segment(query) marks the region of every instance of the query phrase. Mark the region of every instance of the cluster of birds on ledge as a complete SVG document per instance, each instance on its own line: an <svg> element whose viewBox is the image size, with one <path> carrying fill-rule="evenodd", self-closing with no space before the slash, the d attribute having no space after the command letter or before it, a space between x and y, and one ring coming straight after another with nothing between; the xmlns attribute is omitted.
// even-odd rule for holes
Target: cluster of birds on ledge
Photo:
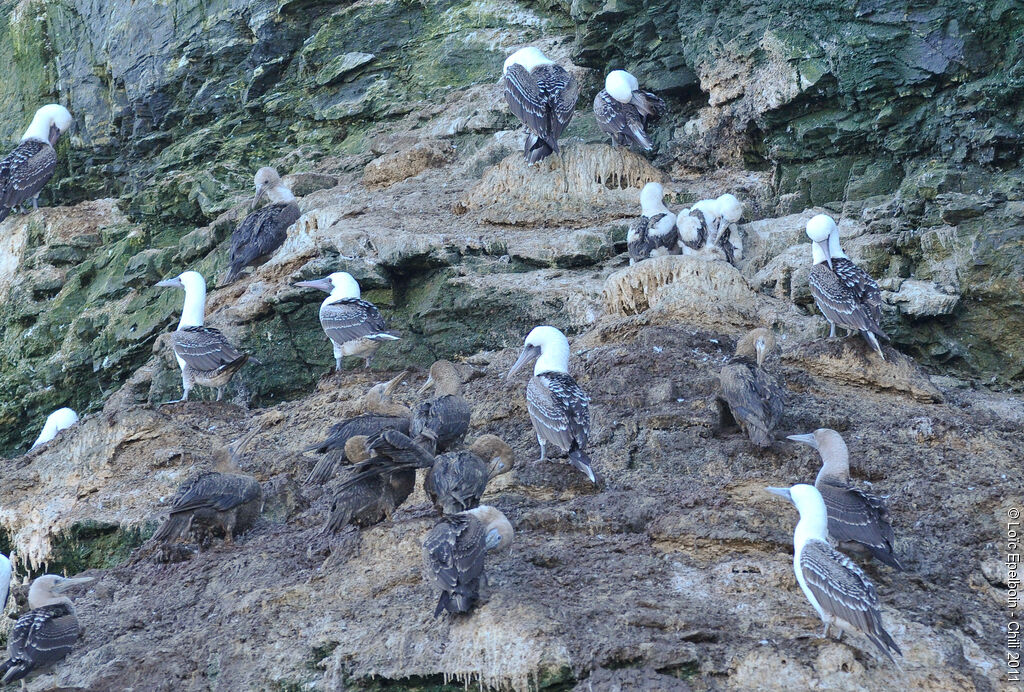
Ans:
<svg viewBox="0 0 1024 692"><path fill-rule="evenodd" d="M468 613L478 600L487 552L507 548L515 537L512 525L498 509L480 504L489 480L512 469L516 460L507 442L487 433L465 446L472 410L462 394L463 376L457 365L441 360L433 364L418 397L433 388L433 395L408 408L391 398L408 373L372 387L361 400L362 414L333 425L324 439L302 451L322 455L305 482L330 486L334 501L324 529L333 533L351 525L366 527L389 519L414 490L417 470L426 469L423 486L440 518L421 543L424 568L440 593L434 615ZM876 590L862 570L836 547L870 556L898 570L894 538L885 501L850 484L848 448L837 431L822 429L788 438L817 448L823 464L814 484L766 489L793 502L801 516L794 532L794 569L797 582L826 627L865 634L891 661L901 650L883 627ZM570 342L555 326L537 326L526 336L521 354L507 377L534 363L524 396L543 460L553 451L597 485L600 479L586 451L590 430L589 397L569 372ZM698 202L674 215L663 203L663 186L651 182L640 191L641 215L630 229L627 242L631 264L662 254L687 254L734 263L743 252L737 226L744 206L731 194ZM260 482L238 471L231 454L213 468L189 479L175 494L167 519L150 541L167 558L171 546L188 537L233 539L253 526L263 508ZM813 265L809 281L815 302L832 327L860 332L882 359L881 300L877 283L842 252L837 223L819 214L806 223ZM757 447L770 447L783 412L785 388L774 368L778 349L771 329L757 328L742 338L720 374L719 411L723 427L738 426ZM530 46L508 56L503 71L506 102L528 131L523 154L532 164L559 150L558 138L573 116L580 86L567 71ZM0 665L0 684L18 680L54 665L73 650L80 626L66 590L92 580L45 575L31 583L28 610L11 631L7 660ZM182 402L196 385L216 388L218 401L233 376L252 358L234 347L221 331L205 325L207 283L199 272L187 271L156 285L184 289L182 316L170 342L182 375ZM361 357L368 368L380 345L399 339L375 305L362 299L358 282L346 272L295 285L326 292L318 314L340 371L345 356ZM226 283L236 280L246 268L266 262L283 243L300 213L294 196L274 169L264 166L255 175L254 209L233 232ZM0 221L15 207L32 204L55 170L57 140L72 125L69 111L52 103L39 109L18 147L0 162ZM653 146L644 126L666 108L662 99L641 89L634 75L615 69L594 101L594 116L615 145ZM79 419L66 407L51 414L33 448L43 445ZM9 559L0 554L0 592L5 607L12 573Z"/></svg>

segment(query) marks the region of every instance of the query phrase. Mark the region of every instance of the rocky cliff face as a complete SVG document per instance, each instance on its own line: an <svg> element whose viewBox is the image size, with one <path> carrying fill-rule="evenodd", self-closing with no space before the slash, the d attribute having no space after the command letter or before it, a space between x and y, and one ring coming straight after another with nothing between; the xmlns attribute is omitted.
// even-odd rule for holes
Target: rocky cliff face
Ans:
<svg viewBox="0 0 1024 692"><path fill-rule="evenodd" d="M798 17L774 3L245 3L25 1L3 4L0 52L13 66L0 87L3 141L14 142L36 106L51 99L68 104L77 122L39 212L0 223L0 451L0 551L12 546L33 569L97 570L99 585L78 602L87 630L84 647L35 688L304 689L441 687L451 676L495 686L593 689L780 687L999 689L999 516L1024 496L1016 479L1024 409L1014 394L1024 373L1024 179L1021 175L1021 9L1016 5L918 7L890 1L808 5ZM318 533L330 499L301 483L312 460L294 454L346 413L357 394L401 368L451 356L472 365L473 429L506 435L524 461L537 454L517 385L499 381L523 335L537 323L555 324L574 336L574 372L594 397L595 459L608 484L598 493L562 467L526 463L490 491L520 532L517 548L493 562L489 602L469 621L429 620L431 590L418 574L418 545L431 521L419 494L393 523L332 539ZM891 630L908 656L900 673L874 660L861 641L825 642L792 579L788 556L794 513L758 489L813 478L817 461L783 442L758 455L739 437L714 434L714 378L738 333L761 324L784 335L784 371L791 393L784 431L838 428L851 444L855 475L889 496L909 578L871 567ZM180 394L179 373L163 337L177 321L181 295L151 285L185 269L199 269L215 287L227 264L227 238L246 208L254 170L269 163L287 174L304 213L275 259L228 288L211 290L207 318L265 365L247 365L231 384L232 403L153 406ZM149 535L178 482L251 426L264 426L242 465L264 482L268 504L261 524L244 541L166 567L130 553ZM848 253L881 280L895 352L886 366L866 356L860 342L816 342L827 330L810 306L804 221L819 210L838 217ZM622 251L640 186L663 180L673 207L728 189L746 202L740 269L671 258L628 269ZM568 63L586 86L561 159L528 168L516 151L520 135L496 84L505 54L528 41ZM333 359L316 317L320 297L292 282L348 270L404 337L379 351L374 372L327 375ZM605 146L588 109L608 67L630 68L671 104L649 159ZM42 450L20 457L49 411L65 404L91 416Z"/></svg>

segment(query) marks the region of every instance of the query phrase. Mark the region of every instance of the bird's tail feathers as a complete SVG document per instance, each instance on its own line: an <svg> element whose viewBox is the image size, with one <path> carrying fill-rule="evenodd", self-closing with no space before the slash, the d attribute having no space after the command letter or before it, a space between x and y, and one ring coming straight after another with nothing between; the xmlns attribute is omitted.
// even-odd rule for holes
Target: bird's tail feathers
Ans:
<svg viewBox="0 0 1024 692"><path fill-rule="evenodd" d="M448 609L448 605L450 600L450 593L446 591L442 591L433 615L436 618L440 616L442 612Z"/></svg>
<svg viewBox="0 0 1024 692"><path fill-rule="evenodd" d="M189 517L185 515L171 515L157 531L153 536L152 540L156 541L167 542L176 540L182 537L183 534L189 525Z"/></svg>
<svg viewBox="0 0 1024 692"><path fill-rule="evenodd" d="M578 449L571 450L568 456L570 464L582 472L596 485L598 482L596 475L592 467L592 463L588 456L583 451Z"/></svg>
<svg viewBox="0 0 1024 692"><path fill-rule="evenodd" d="M653 147L653 143L640 123L632 123L629 128L630 134L635 143L644 150L649 152Z"/></svg>

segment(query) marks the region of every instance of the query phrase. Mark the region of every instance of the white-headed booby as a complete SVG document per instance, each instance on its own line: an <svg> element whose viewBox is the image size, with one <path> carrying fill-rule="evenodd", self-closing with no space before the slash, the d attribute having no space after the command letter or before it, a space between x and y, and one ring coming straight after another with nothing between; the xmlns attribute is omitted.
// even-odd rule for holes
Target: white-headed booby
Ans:
<svg viewBox="0 0 1024 692"><path fill-rule="evenodd" d="M396 333L387 329L387 325L378 308L370 302L361 299L360 286L348 272L336 272L320 280L296 282L296 286L318 289L329 294L320 307L319 318L324 331L332 343L337 371L341 370L343 357L353 355L362 357L368 369L375 353L383 341L394 341L400 338Z"/></svg>
<svg viewBox="0 0 1024 692"><path fill-rule="evenodd" d="M877 306L873 306L857 287L849 285L834 269L830 253L829 241L835 223L828 215L820 214L811 218L806 225L806 233L812 242L812 267L809 277L809 285L816 304L831 325L830 336L835 335L835 326L840 326L852 331L859 331L878 354L885 360L877 336L888 341L888 337L882 330L875 316L878 310Z"/></svg>
<svg viewBox="0 0 1024 692"><path fill-rule="evenodd" d="M38 208L38 194L54 174L57 161L55 147L61 135L69 129L72 123L72 116L66 108L58 104L48 104L37 110L18 147L0 161L0 221L4 220L13 208L31 200L34 209Z"/></svg>
<svg viewBox="0 0 1024 692"><path fill-rule="evenodd" d="M49 415L42 430L30 449L34 449L54 439L59 432L76 424L79 420L77 413L71 408L64 407L56 410Z"/></svg>
<svg viewBox="0 0 1024 692"><path fill-rule="evenodd" d="M676 227L676 217L663 203L664 192L662 184L655 182L648 182L641 191L640 198L642 214L629 228L627 236L627 246L631 264L653 256L668 254L680 254L678 233Z"/></svg>
<svg viewBox="0 0 1024 692"><path fill-rule="evenodd" d="M871 312L872 316L877 324L881 324L881 294L878 284L868 273L858 266L846 255L841 246L838 226L832 218L826 215L818 215L813 219L818 219L818 223L829 228L829 255L833 270L836 274L847 286L855 291L861 303L865 305ZM831 323L830 337L835 336L835 324Z"/></svg>
<svg viewBox="0 0 1024 692"><path fill-rule="evenodd" d="M684 254L698 255L708 253L715 258L724 259L733 265L742 255L742 242L738 231L735 226L744 212L743 206L735 196L727 193L715 199L707 199L696 202L686 213L682 212L678 215L677 225L680 238L680 244Z"/></svg>
<svg viewBox="0 0 1024 692"><path fill-rule="evenodd" d="M818 490L807 484L800 484L787 488L766 488L770 492L790 500L798 509L800 517L794 532L794 570L798 583L824 623L823 637L827 637L832 624L842 631L860 632L869 638L882 653L895 663L892 652L902 655L897 644L883 627L876 590L861 569L847 557L831 547L827 541L827 517L825 504Z"/></svg>
<svg viewBox="0 0 1024 692"><path fill-rule="evenodd" d="M0 553L0 618L5 612L10 590L10 584L13 572L11 562L8 557Z"/></svg>
<svg viewBox="0 0 1024 692"><path fill-rule="evenodd" d="M591 461L584 451L588 441L590 428L589 398L568 371L570 350L568 341L562 332L552 326L538 326L527 335L522 353L507 375L509 379L524 365L536 359L533 376L528 383L526 394L527 406L541 450L541 462L546 458L546 447L549 442L568 455L569 462L596 484L597 480Z"/></svg>
<svg viewBox="0 0 1024 692"><path fill-rule="evenodd" d="M287 229L299 219L300 211L294 195L282 181L276 170L270 167L263 167L257 171L254 182L256 191L251 207L255 210L248 214L232 235L229 271L224 283L228 284L236 280L246 267L263 265L287 239ZM256 208L265 195L271 203L261 208Z"/></svg>
<svg viewBox="0 0 1024 692"><path fill-rule="evenodd" d="M80 626L73 604L68 597L60 595L72 587L94 581L92 577L65 578L55 575L44 575L35 579L30 587L28 600L31 610L20 617L11 632L8 643L8 659L0 665L0 685L23 679L32 674L44 671L59 662L71 652L80 634Z"/></svg>
<svg viewBox="0 0 1024 692"><path fill-rule="evenodd" d="M788 436L788 439L808 445L819 451L823 463L814 483L826 505L828 517L828 532L840 549L870 554L877 559L896 569L903 569L894 553L895 538L886 502L881 498L864 492L849 484L849 454L847 446L839 433L833 430L823 428L808 434Z"/></svg>
<svg viewBox="0 0 1024 692"><path fill-rule="evenodd" d="M177 329L172 335L172 346L182 373L183 395L179 401L186 401L194 384L217 388L217 401L221 400L224 388L236 372L245 364L249 356L238 351L219 330L204 326L206 297L206 284L202 275L194 271L186 271L177 277L159 282L155 286L184 288L185 295L181 318Z"/></svg>
<svg viewBox="0 0 1024 692"><path fill-rule="evenodd" d="M479 588L484 569L485 556L488 551L508 548L514 537L512 525L502 513L494 507L483 505L467 511L444 517L425 537L422 550L424 569L441 592L434 614L435 618L446 610L452 614L467 613L473 608L479 597Z"/></svg>
<svg viewBox="0 0 1024 692"><path fill-rule="evenodd" d="M776 341L771 330L759 327L745 335L737 344L735 355L721 370L720 377L721 394L719 398L720 414L723 420L727 411L755 445L761 448L768 448L774 440L774 431L782 416L784 405L784 388L771 370L766 366L766 362L776 349Z"/></svg>
<svg viewBox="0 0 1024 692"><path fill-rule="evenodd" d="M614 70L606 76L605 88L594 97L593 108L595 117L600 129L612 138L613 145L624 145L631 142L646 151L653 149L653 144L645 130L648 121L661 115L666 107L665 102L653 93L640 89L637 78L625 70Z"/></svg>
<svg viewBox="0 0 1024 692"><path fill-rule="evenodd" d="M579 83L569 72L549 59L538 48L526 47L516 51L505 60L503 70L504 94L510 110L527 128L528 134L524 148L524 153L529 163L536 163L553 153L559 153L558 138L572 118L580 89Z"/></svg>

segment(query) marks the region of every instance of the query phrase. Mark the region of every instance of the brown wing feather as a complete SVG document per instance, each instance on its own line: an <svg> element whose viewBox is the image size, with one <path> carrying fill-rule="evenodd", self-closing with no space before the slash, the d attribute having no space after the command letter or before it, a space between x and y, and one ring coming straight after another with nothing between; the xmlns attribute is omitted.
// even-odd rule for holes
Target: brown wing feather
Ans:
<svg viewBox="0 0 1024 692"><path fill-rule="evenodd" d="M888 338L878 325L867 306L859 300L854 290L844 284L824 262L813 265L809 278L809 285L816 304L828 320L844 328L870 332L887 339Z"/></svg>
<svg viewBox="0 0 1024 692"><path fill-rule="evenodd" d="M0 208L4 209L5 218L10 207L18 205L35 197L52 177L56 167L57 158L54 149L47 143L27 139L0 161Z"/></svg>
<svg viewBox="0 0 1024 692"><path fill-rule="evenodd" d="M320 322L325 332L334 343L341 344L363 338L372 338L387 331L386 323L377 307L367 301L352 298L341 300L331 304L322 306L320 312Z"/></svg>
<svg viewBox="0 0 1024 692"><path fill-rule="evenodd" d="M34 670L45 668L60 661L72 651L80 633L78 620L66 604L57 604L32 610L20 617L12 630L8 644L8 659L0 668L0 674L5 683L24 678Z"/></svg>
<svg viewBox="0 0 1024 692"><path fill-rule="evenodd" d="M782 392L771 376L748 363L739 360L723 366L719 377L722 395L735 419L741 426L755 445L765 448L772 444L774 430L778 423L782 412Z"/></svg>
<svg viewBox="0 0 1024 692"><path fill-rule="evenodd" d="M233 347L218 329L207 327L187 327L174 332L172 338L172 344L175 354L179 357L191 368L198 371L209 372L234 363L244 355Z"/></svg>
<svg viewBox="0 0 1024 692"><path fill-rule="evenodd" d="M851 541L867 547L876 558L898 569L902 568L894 554L895 535L891 525L887 506L882 499L864 492L847 483L831 478L824 478L816 484L825 502L828 516L828 531L834 540L840 543Z"/></svg>
<svg viewBox="0 0 1024 692"><path fill-rule="evenodd" d="M569 374L555 372L544 372L531 378L527 387L527 406L536 430L545 441L558 447L564 452L585 447L589 436L590 421L589 416L589 398Z"/></svg>

